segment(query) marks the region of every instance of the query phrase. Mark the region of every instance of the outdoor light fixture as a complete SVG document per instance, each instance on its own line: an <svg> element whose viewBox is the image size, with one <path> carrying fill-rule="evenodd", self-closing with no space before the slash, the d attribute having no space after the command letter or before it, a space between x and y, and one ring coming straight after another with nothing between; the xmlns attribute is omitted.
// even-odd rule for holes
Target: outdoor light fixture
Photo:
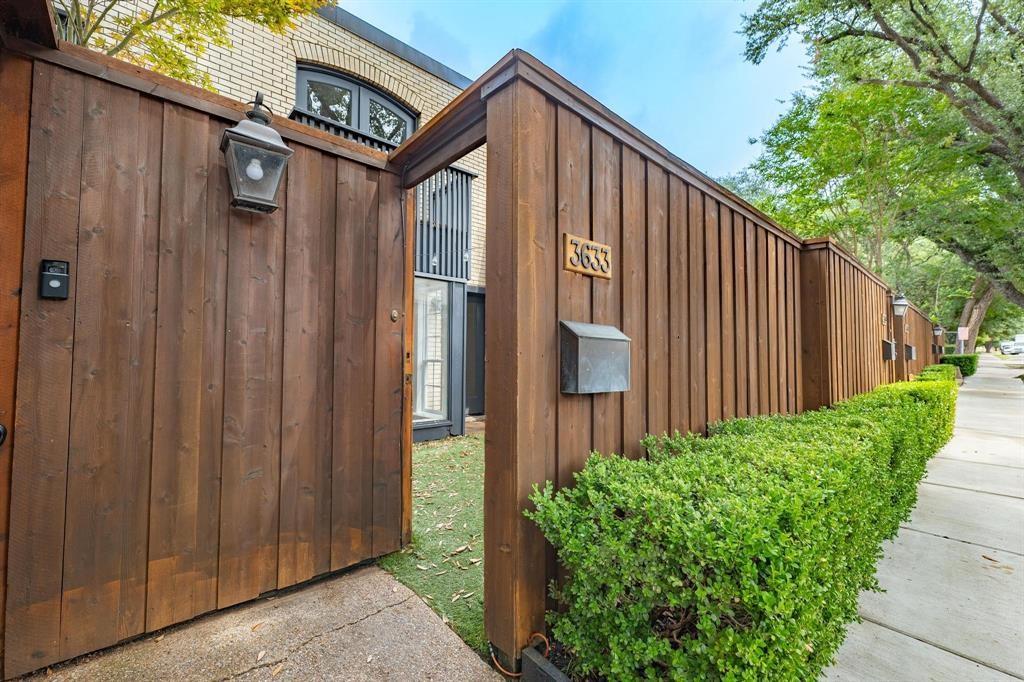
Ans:
<svg viewBox="0 0 1024 682"><path fill-rule="evenodd" d="M263 102L263 94L257 92L253 107L237 125L224 131L220 147L225 156L232 193L231 206L245 210L267 213L277 210L276 195L289 158L294 152L284 144L279 133L270 127L270 110Z"/></svg>
<svg viewBox="0 0 1024 682"><path fill-rule="evenodd" d="M944 332L944 328L940 325L935 325L933 328L933 332L934 336L939 336L943 334Z"/></svg>
<svg viewBox="0 0 1024 682"><path fill-rule="evenodd" d="M909 306L909 301L902 293L897 295L892 304L894 316L900 318L904 317Z"/></svg>

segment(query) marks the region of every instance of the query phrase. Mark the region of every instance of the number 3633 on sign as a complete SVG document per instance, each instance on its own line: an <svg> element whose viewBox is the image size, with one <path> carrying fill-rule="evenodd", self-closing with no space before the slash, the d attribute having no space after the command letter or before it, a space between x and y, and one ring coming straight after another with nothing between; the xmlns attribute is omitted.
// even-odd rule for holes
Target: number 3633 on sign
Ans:
<svg viewBox="0 0 1024 682"><path fill-rule="evenodd" d="M585 275L608 279L612 278L612 256L610 246L565 233L563 243L563 269Z"/></svg>

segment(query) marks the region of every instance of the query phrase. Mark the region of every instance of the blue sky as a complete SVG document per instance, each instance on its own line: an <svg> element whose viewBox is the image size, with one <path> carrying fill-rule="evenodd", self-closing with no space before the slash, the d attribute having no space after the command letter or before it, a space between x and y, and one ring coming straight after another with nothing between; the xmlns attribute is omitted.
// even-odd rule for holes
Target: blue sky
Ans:
<svg viewBox="0 0 1024 682"><path fill-rule="evenodd" d="M760 135L786 108L784 102L807 82L804 76L805 53L799 44L771 54L759 67L745 62L742 56L741 14L755 10L755 2L692 0L629 2L546 0L490 2L462 0L341 0L342 7L469 77L477 77L513 47L524 48L694 166L716 178L740 170L755 158L759 150L747 140Z"/></svg>

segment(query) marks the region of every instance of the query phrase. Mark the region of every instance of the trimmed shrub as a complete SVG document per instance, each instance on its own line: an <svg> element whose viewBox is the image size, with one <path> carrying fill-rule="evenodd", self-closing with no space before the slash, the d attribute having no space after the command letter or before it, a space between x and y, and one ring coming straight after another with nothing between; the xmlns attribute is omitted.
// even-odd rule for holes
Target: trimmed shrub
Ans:
<svg viewBox="0 0 1024 682"><path fill-rule="evenodd" d="M857 618L857 597L863 589L878 589L874 572L883 541L894 536L916 500L916 488L928 460L952 434L956 388L944 367L923 373L918 381L885 386L832 407L800 415L738 419L715 425L709 437L680 435L645 438L649 460L594 454L576 477L574 486L555 492L550 484L534 493L535 511L526 513L541 527L568 573L565 582L553 591L564 610L549 615L554 635L575 654L578 673L616 679L816 679L843 641L846 625Z"/></svg>
<svg viewBox="0 0 1024 682"><path fill-rule="evenodd" d="M975 374L977 369L979 358L978 354L952 354L941 357L940 362L944 364L954 365L959 367L963 376L968 377Z"/></svg>

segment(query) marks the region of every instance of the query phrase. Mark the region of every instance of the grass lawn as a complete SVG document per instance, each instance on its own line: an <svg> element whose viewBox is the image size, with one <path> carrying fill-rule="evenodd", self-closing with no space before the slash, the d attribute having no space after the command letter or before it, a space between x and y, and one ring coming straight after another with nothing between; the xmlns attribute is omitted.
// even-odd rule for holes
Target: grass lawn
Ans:
<svg viewBox="0 0 1024 682"><path fill-rule="evenodd" d="M483 623L483 503L484 439L482 434L417 444L413 451L413 538L411 546L380 560L380 565L424 599L460 637L481 654L486 656L487 646Z"/></svg>

